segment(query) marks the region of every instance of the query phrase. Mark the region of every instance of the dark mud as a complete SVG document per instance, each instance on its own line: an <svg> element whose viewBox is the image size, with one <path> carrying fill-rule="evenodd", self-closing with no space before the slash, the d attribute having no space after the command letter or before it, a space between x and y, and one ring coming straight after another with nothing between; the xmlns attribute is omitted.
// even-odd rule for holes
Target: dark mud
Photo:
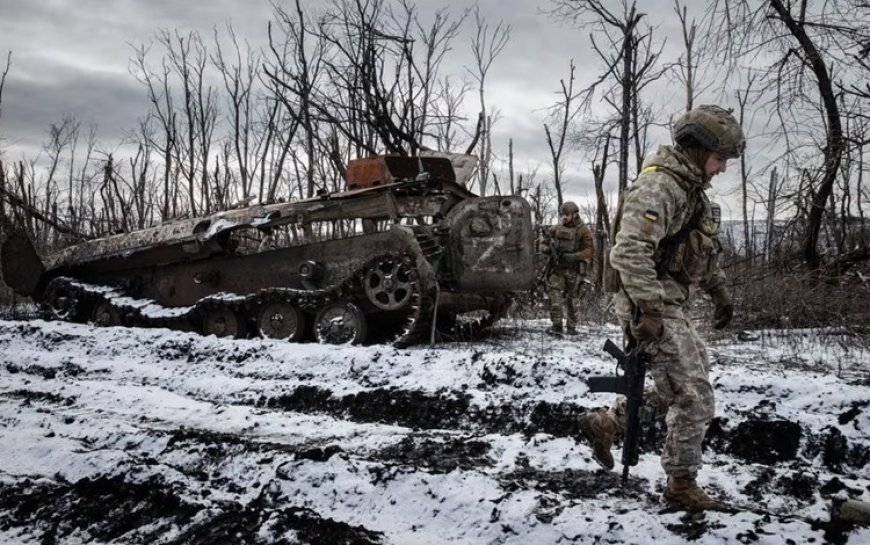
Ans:
<svg viewBox="0 0 870 545"><path fill-rule="evenodd" d="M773 494L791 497L805 504L813 501L815 492L819 490L819 482L817 476L809 472L799 470L787 475L776 478L776 474L772 468L764 468L757 477L745 486L742 492L757 502L763 501L764 497Z"/></svg>
<svg viewBox="0 0 870 545"><path fill-rule="evenodd" d="M19 373L37 376L47 380L52 380L63 376L76 377L82 375L85 371L81 366L67 361L56 367L50 367L33 364L29 365L23 365L15 363L7 363L5 367L8 372L15 374Z"/></svg>
<svg viewBox="0 0 870 545"><path fill-rule="evenodd" d="M487 433L523 433L530 436L537 433L547 433L561 437L576 437L580 435L578 420L580 416L588 411L587 407L569 403L554 404L543 402L528 404L479 407L470 404L471 395L443 391L434 393L396 389L376 389L340 397L334 396L329 390L312 386L300 386L290 393L272 397L261 397L254 404L259 407L298 412L327 414L357 422L372 422L402 426L417 430L456 429Z"/></svg>
<svg viewBox="0 0 870 545"><path fill-rule="evenodd" d="M821 434L809 437L804 448L804 455L808 458L820 457L821 463L828 469L836 473L846 473L852 470L865 467L870 461L870 448L863 445L850 445L848 440L837 427L831 426L824 429Z"/></svg>
<svg viewBox="0 0 870 545"><path fill-rule="evenodd" d="M801 427L796 423L778 419L774 420L751 419L739 423L729 435L729 445L727 452L749 462L770 465L792 460L796 457L802 436Z"/></svg>
<svg viewBox="0 0 870 545"><path fill-rule="evenodd" d="M643 490L645 480L630 480L626 487L622 488L618 477L614 473L601 470L592 472L579 470L545 471L526 466L504 475L500 476L499 480L503 488L509 492L525 490L535 490L541 494L536 496L537 504L534 510L535 516L541 523L548 523L561 514L568 507L602 495L617 495L628 498L645 500ZM497 506L493 511L493 520L497 520L499 513Z"/></svg>
<svg viewBox="0 0 870 545"><path fill-rule="evenodd" d="M269 361L269 349L267 345L234 344L228 347L224 345L217 347L211 345L201 338L177 336L163 339L155 345L153 349L156 355L161 359L172 361L184 361L194 364L200 362L241 364L255 359Z"/></svg>
<svg viewBox="0 0 870 545"><path fill-rule="evenodd" d="M556 494L569 499L589 499L604 494L618 493L622 495L638 497L642 494L647 483L645 479L630 479L624 491L619 477L616 473L602 470L594 471L573 470L557 471L543 471L530 467L522 467L499 478L502 485L507 491L525 490L529 489Z"/></svg>
<svg viewBox="0 0 870 545"><path fill-rule="evenodd" d="M42 392L20 389L2 394L3 397L22 401L24 405L40 404L44 403L62 406L72 406L76 401L76 397L68 397L48 392Z"/></svg>
<svg viewBox="0 0 870 545"><path fill-rule="evenodd" d="M591 409L585 406L566 402L556 404L544 402L480 407L471 404L469 395L444 391L433 393L395 389L377 389L336 398L328 389L303 385L290 393L274 397L261 397L254 404L259 407L298 412L327 414L359 422L373 422L403 426L417 430L455 429L473 433L521 433L529 437L538 433L580 439L579 418ZM824 466L835 472L844 472L863 467L870 459L870 449L860 445L851 445L836 427L829 428L820 436L806 436L798 423L751 413L745 420L732 424L727 418L715 417L705 438L704 448L709 451L732 455L747 462L771 465L794 461L803 456L809 460L821 455ZM641 416L640 452L660 453L666 432L664 415L649 411Z"/></svg>
<svg viewBox="0 0 870 545"><path fill-rule="evenodd" d="M23 481L14 485L0 485L0 523L4 530L25 527L42 544L54 544L75 535L84 542L93 540L139 544L162 543L170 545L243 545L320 545L324 544L373 545L383 542L380 534L323 517L309 509L287 506L285 501L276 501L265 492L246 505L230 501L197 503L183 498L175 487L158 478L152 478L142 482L131 482L119 476L82 480L74 483Z"/></svg>
<svg viewBox="0 0 870 545"><path fill-rule="evenodd" d="M382 544L383 536L366 528L345 524L292 504L286 497L271 496L269 483L263 483L256 498L247 504L230 501L193 500L196 496L158 478L136 481L131 470L127 475L86 479L74 483L25 481L0 487L0 519L3 529L24 528L41 543L54 544L74 536L106 542L144 544L158 542L174 545L240 544ZM527 460L518 459L516 470L496 476L507 497L513 492L537 490L534 516L542 523L549 523L569 507L595 497L626 496L655 510L661 503L649 493L649 482L634 476L623 490L617 473L604 471L545 471L532 467ZM280 456L299 463L320 463L344 452L336 446L290 447L276 443L251 441L233 435L186 429L172 431L164 453L175 451L193 461L175 469L212 488L240 494L250 493L220 476L220 470L231 457L259 453L258 463L268 464ZM369 469L373 485L382 484L398 475L421 470L436 473L492 467L489 443L473 436L434 436L419 432L367 457L383 464ZM743 491L759 504L772 495L787 495L802 503L809 503L818 489L829 495L861 495L836 479L822 484L813 473L799 469L780 477L768 467ZM678 523L665 524L670 531L684 540L696 540L722 527L702 515L684 514ZM755 528L736 537L740 543L753 543L769 532L769 520L759 519ZM840 529L826 528L829 543L846 543L849 529ZM502 512L495 500L489 522L498 522ZM291 478L278 470L276 477Z"/></svg>
<svg viewBox="0 0 870 545"><path fill-rule="evenodd" d="M471 438L455 437L437 438L421 436L408 436L396 444L381 450L373 457L382 461L422 468L433 473L449 473L457 469L467 470L482 467L491 467L494 462L487 455L490 449L490 445L483 441Z"/></svg>
<svg viewBox="0 0 870 545"><path fill-rule="evenodd" d="M704 513L697 513L687 512L681 516L679 523L669 523L665 525L670 531L688 541L695 541L703 537L708 531L725 528L722 524L709 521ZM749 543L753 542L740 539L740 543Z"/></svg>

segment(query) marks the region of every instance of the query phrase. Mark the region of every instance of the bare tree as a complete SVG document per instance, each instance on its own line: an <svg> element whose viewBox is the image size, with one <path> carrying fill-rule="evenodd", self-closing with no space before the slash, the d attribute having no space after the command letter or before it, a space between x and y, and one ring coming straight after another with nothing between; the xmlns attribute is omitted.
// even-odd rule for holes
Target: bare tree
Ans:
<svg viewBox="0 0 870 545"><path fill-rule="evenodd" d="M3 71L0 75L0 120L2 120L2 101L3 91L7 75L11 67L12 51L8 51L7 56L6 65Z"/></svg>
<svg viewBox="0 0 870 545"><path fill-rule="evenodd" d="M753 251L752 236L752 231L749 219L748 204L748 188L750 171L745 154L740 156L740 184L741 190L744 243L744 251L746 256L751 256ZM739 106L739 110L737 116L741 126L747 126L746 119L747 104L755 77L750 73L745 89L737 90L737 98Z"/></svg>
<svg viewBox="0 0 870 545"><path fill-rule="evenodd" d="M609 245L613 242L609 240L611 228L610 229L609 213L604 188L604 181L609 160L609 146L611 138L608 133L604 133L602 138L603 144L593 148L600 151L600 162L596 162L596 158L592 160L596 197L595 234L596 238L595 269L596 273L595 282L598 287L603 286L604 262L605 252L609 251Z"/></svg>
<svg viewBox="0 0 870 545"><path fill-rule="evenodd" d="M178 143L178 117L170 85L170 69L165 59L161 64L161 73L152 72L146 61L151 47L141 46L135 49L135 56L131 66L131 71L136 79L146 87L151 108L145 120L140 121L140 128L149 127L154 119L160 126L160 135L151 130L143 130L139 133L147 139L144 145L156 148L161 154L163 169L162 179L163 183L162 191L161 218L166 219L177 214L177 201L173 198L174 178L175 158L178 154L176 150Z"/></svg>
<svg viewBox="0 0 870 545"><path fill-rule="evenodd" d="M227 32L230 38L232 60L228 59L215 29L215 52L211 58L222 77L228 101L230 129L228 143L232 151L232 159L238 167L241 198L247 198L252 194L253 175L257 168L256 161L259 157L253 153L253 148L257 147L254 123L256 112L256 98L254 94L254 86L259 74L260 59L246 42L243 50L232 27L227 24ZM262 198L262 185L258 195Z"/></svg>
<svg viewBox="0 0 870 545"><path fill-rule="evenodd" d="M57 233L85 236L144 227L154 222L184 215L203 214L230 206L238 198L272 201L286 197L302 198L343 186L344 166L350 158L383 151L408 155L432 148L446 151L480 141L483 128L490 130L497 117L494 109L479 130L465 117L463 99L472 86L467 80L444 77L442 67L469 12L453 17L445 9L423 15L408 0L332 0L326 5L308 7L301 0L286 11L276 7L276 23L270 27L270 46L264 57L236 36L231 27L214 31L214 44L207 47L197 34L161 29L150 43L135 47L129 70L147 91L148 111L125 137L132 151L126 158L115 148L104 152L96 142L93 127L86 145L78 122L69 118L53 124L43 154L11 169L1 163L3 203L14 202L41 242L60 245L70 241ZM480 89L508 31L501 24L494 30L477 18ZM511 191L527 192L531 178L521 178ZM497 176L488 180L499 192ZM492 141L486 138L485 149L492 150Z"/></svg>
<svg viewBox="0 0 870 545"><path fill-rule="evenodd" d="M5 231L9 222L6 211L6 199L5 197L7 189L6 171L3 165L2 158L3 153L2 144L2 134L0 134L0 232ZM0 76L0 120L2 120L2 102L3 90L8 73L11 67L11 57L12 53L10 50L7 54L6 66Z"/></svg>
<svg viewBox="0 0 870 545"><path fill-rule="evenodd" d="M303 9L300 1L292 12L276 8L277 23L270 28L270 57L263 69L270 91L284 106L284 113L295 120L303 137L292 144L301 148L285 149L293 165L291 171L308 180L306 194L314 194L315 176L327 188L334 170L340 182L347 161L352 158L385 152L402 155L414 155L423 150L451 151L462 144L462 135L473 135L471 149L480 141L481 150L492 149L480 135L496 117L482 118L473 132L464 128L463 99L470 85L440 75L445 56L451 49L467 14L454 18L445 10L438 10L427 19L407 0L374 0L367 2L334 0L315 14ZM492 31L479 19L478 36L479 68L484 71L480 84L501 46L502 26Z"/></svg>
<svg viewBox="0 0 870 545"><path fill-rule="evenodd" d="M618 120L619 140L617 152L618 178L619 192L628 186L630 150L634 147L636 169L642 162L644 129L650 122L650 110L642 106L641 92L647 85L661 77L668 68L658 67L661 49L653 51L653 30L641 25L646 14L638 12L635 1L621 0L620 10L612 9L599 0L551 0L554 6L552 13L559 17L568 17L583 28L592 28L590 39L594 51L604 63L603 73L592 84L580 91L578 106L587 112L596 99L596 91L600 90L601 98L612 108ZM601 47L598 42L601 38L607 41L607 47Z"/></svg>
<svg viewBox="0 0 870 545"><path fill-rule="evenodd" d="M705 73L703 61L706 55L704 48L705 41L699 42L697 38L698 25L695 19L689 20L686 6L682 5L679 0L674 0L674 10L680 21L684 52L676 62L677 72L677 78L684 86L686 97L686 111L691 110L694 106L695 97L713 86L713 81L701 77Z"/></svg>
<svg viewBox="0 0 870 545"><path fill-rule="evenodd" d="M301 129L306 159L300 160L297 153L289 154L298 160L294 164L305 172L300 181L304 180L304 196L309 197L315 194L315 155L322 146L317 145L320 137L318 119L323 113L315 96L316 89L321 85L326 85L323 63L329 41L323 36L318 36L309 28L308 19L299 0L296 0L294 13L276 7L277 24L284 37L279 42L274 33L270 22L269 39L274 59L265 69L273 93L283 108L282 112L275 111L276 115L286 114L290 118L291 138L284 138L282 161L287 158L295 133Z"/></svg>
<svg viewBox="0 0 870 545"><path fill-rule="evenodd" d="M137 144L137 150L134 156L128 159L133 184L132 199L132 205L136 213L135 229L142 229L149 225L153 212L155 202L149 196L153 195L153 191L149 191L149 182L152 164L152 149L147 140Z"/></svg>
<svg viewBox="0 0 870 545"><path fill-rule="evenodd" d="M164 50L160 73L152 72L145 59L150 49L142 47L137 50L134 75L146 85L153 108L152 115L156 115L163 125L163 145L166 163L166 191L170 191L170 180L174 181L173 176L180 175L187 194L187 208L190 214L195 215L211 211L208 165L217 117L216 90L207 82L206 71L208 59L206 48L197 32L190 32L185 36L165 29L158 32L156 41ZM173 82L179 86L177 92L173 88ZM183 184L175 184L176 189ZM177 208L178 204L174 202L173 207Z"/></svg>
<svg viewBox="0 0 870 545"><path fill-rule="evenodd" d="M862 12L856 0L834 0L817 5L805 1L762 0L716 1L711 3L711 19L716 25L711 33L725 61L735 68L740 59L772 58L760 79L760 90L766 93L773 113L771 121L782 129L790 164L802 167L800 176L794 176L801 190L799 198L806 199L806 220L803 238L803 257L809 268L816 269L820 266L819 236L830 200L841 198L835 190L842 160L850 143L843 129L843 116L866 111L866 98L851 94L853 101L864 101L864 107L838 103L837 94L846 89L859 89L861 47L870 37L865 17L855 15ZM808 162L807 146L813 146L818 159ZM811 170L805 166L815 161L820 166Z"/></svg>
<svg viewBox="0 0 870 545"><path fill-rule="evenodd" d="M545 121L544 128L553 168L553 184L557 198L557 206L561 206L563 202L562 176L564 172L565 165L563 156L568 135L569 126L578 112L572 105L572 101L575 97L573 86L575 79L575 66L572 58L569 62L569 77L566 85L565 79L560 79L560 93L558 101L551 109L549 116L555 125L555 139L549 125Z"/></svg>
<svg viewBox="0 0 870 545"><path fill-rule="evenodd" d="M465 99L471 88L470 83L464 80L457 81L448 74L438 84L436 99L434 103L433 114L435 142L435 147L440 150L455 150L460 142L461 121L464 121L463 107Z"/></svg>
<svg viewBox="0 0 870 545"><path fill-rule="evenodd" d="M284 149L295 164L292 170L308 180L306 193L314 194L315 177L327 186L333 184L319 174L333 171L343 176L345 163L351 158L383 152L408 155L435 147L442 149L459 144L460 105L467 86L456 89L449 80L439 77L440 68L464 18L454 19L444 10L437 10L427 25L415 6L405 1L374 0L362 3L345 0L334 0L316 16L310 16L298 1L293 12L276 9L278 22L270 31L270 58L264 69L271 92L284 106L284 112L296 121L302 133L301 150ZM326 159L329 165L318 164Z"/></svg>
<svg viewBox="0 0 870 545"><path fill-rule="evenodd" d="M478 171L478 182L481 195L486 195L492 160L492 149L491 134L496 114L488 111L485 95L486 77L495 59L502 51L509 41L511 27L500 22L491 31L489 26L481 15L479 8L475 7L474 11L476 30L476 35L472 42L472 50L475 60L475 68L471 73L478 85L478 93L480 109L480 118L482 122L478 125L480 141Z"/></svg>

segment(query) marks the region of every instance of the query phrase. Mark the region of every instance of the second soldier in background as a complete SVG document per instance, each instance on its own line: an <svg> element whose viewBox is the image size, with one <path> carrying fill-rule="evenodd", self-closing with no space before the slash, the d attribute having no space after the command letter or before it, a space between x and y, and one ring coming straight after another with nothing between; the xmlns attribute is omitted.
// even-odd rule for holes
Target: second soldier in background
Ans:
<svg viewBox="0 0 870 545"><path fill-rule="evenodd" d="M563 303L566 308L566 315L565 331L569 334L575 334L579 311L579 299L581 290L591 266L594 255L593 237L591 231L580 218L579 209L575 202L567 201L559 207L559 223L549 228L548 235L552 261L547 282L550 316L552 324L550 332L563 333L562 312Z"/></svg>

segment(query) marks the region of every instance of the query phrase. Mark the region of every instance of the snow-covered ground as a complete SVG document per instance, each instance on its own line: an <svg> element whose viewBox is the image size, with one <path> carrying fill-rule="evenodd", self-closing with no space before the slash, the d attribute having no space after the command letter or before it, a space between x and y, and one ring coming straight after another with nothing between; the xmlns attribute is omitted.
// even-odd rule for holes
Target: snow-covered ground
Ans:
<svg viewBox="0 0 870 545"><path fill-rule="evenodd" d="M382 345L360 347L217 339L158 329L104 328L38 321L0 321L0 544L150 543L425 544L693 543L870 543L870 529L828 525L831 502L846 498L870 502L870 355L834 337L765 334L735 335L710 344L718 413L707 439L701 484L725 500L765 510L695 514L661 511L662 472L657 457L662 425L657 420L646 427L641 457L624 491L618 475L598 469L586 444L577 439L577 415L610 402L610 394L590 394L584 379L613 372L613 363L601 349L606 338L619 339L613 326L585 326L577 338L554 339L544 334L546 322L505 321L487 341L400 349Z"/></svg>

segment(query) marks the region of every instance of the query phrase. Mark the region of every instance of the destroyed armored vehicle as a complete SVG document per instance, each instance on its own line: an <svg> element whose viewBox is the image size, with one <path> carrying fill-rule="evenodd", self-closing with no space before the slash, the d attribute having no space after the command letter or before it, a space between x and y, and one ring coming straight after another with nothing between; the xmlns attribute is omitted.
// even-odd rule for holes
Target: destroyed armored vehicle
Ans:
<svg viewBox="0 0 870 545"><path fill-rule="evenodd" d="M66 248L42 263L26 236L12 233L1 248L5 283L21 294L31 296L43 307L48 318L116 326L156 326L233 337L263 336L294 341L314 340L327 343L391 342L400 345L430 341L437 333L456 336L488 327L506 311L513 291L529 289L535 278L533 239L529 205L523 198L508 196L477 197L464 186L469 164L455 170L453 164L467 158L378 156L349 162L346 190L296 202L259 205L217 213L207 217L177 220L139 231L89 241Z"/></svg>

